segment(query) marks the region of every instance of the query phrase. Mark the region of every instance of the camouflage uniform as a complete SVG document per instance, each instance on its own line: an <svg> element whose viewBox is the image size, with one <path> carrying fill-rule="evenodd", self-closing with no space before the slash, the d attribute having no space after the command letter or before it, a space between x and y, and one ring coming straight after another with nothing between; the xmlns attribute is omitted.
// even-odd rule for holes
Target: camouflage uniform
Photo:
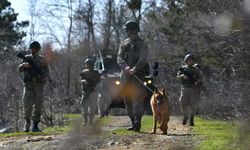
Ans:
<svg viewBox="0 0 250 150"><path fill-rule="evenodd" d="M88 125L87 124L91 125L93 122L95 112L97 103L97 98L98 92L97 94L96 87L97 85L100 80L100 75L98 71L93 70L93 68L89 68L83 70L80 75L81 81L85 81L87 82L82 82L82 98L81 102L83 115L84 119L84 125Z"/></svg>
<svg viewBox="0 0 250 150"><path fill-rule="evenodd" d="M132 125L128 130L135 130L139 131L141 126L141 119L144 111L143 107L144 103L144 97L146 93L146 89L145 88L135 77L136 75L141 80L143 81L146 73L144 69L146 63L148 52L148 48L145 42L136 34L134 37L129 37L122 42L119 48L118 57L117 56L117 61L121 68L122 69L121 74L121 80L123 87L123 94L125 94L124 99L128 115L131 119ZM129 66L131 68L135 68L135 73L132 75L130 75L125 72L125 68Z"/></svg>
<svg viewBox="0 0 250 150"><path fill-rule="evenodd" d="M181 67L181 68L195 79L195 81L190 79L183 79L181 76L185 74L183 71L179 70L179 71L177 74L177 78L181 79L181 85L182 83L181 90L181 95L179 101L180 102L182 111L184 116L183 120L183 124L185 124L189 116L190 118L190 125L194 125L193 121L194 117L195 112L196 114L196 109L197 87L196 88L197 83L201 80L201 76L200 75L199 70L192 65L188 65L186 64L182 66Z"/></svg>
<svg viewBox="0 0 250 150"><path fill-rule="evenodd" d="M25 57L34 62L41 72L41 74L40 74L33 68L25 69L21 67L24 63L28 63L24 61L19 65L19 67L18 68L20 72L24 72L24 76L23 80L24 84L23 96L22 100L23 102L24 114L25 122L26 120L25 131L27 132L29 131L30 121L32 114L32 110L34 105L33 123L35 124L35 128L33 127L32 131L40 131L37 126L40 121L41 113L42 115L43 99L43 93L44 87L46 80L47 77L49 77L49 72L48 65L44 57L40 55L37 53L33 54L27 55Z"/></svg>
<svg viewBox="0 0 250 150"><path fill-rule="evenodd" d="M98 110L100 117L104 117L105 115L107 116L109 112L109 108L111 103L111 93L110 89L111 90L109 85L113 82L107 75L108 74L104 74L100 86L100 92L98 96Z"/></svg>

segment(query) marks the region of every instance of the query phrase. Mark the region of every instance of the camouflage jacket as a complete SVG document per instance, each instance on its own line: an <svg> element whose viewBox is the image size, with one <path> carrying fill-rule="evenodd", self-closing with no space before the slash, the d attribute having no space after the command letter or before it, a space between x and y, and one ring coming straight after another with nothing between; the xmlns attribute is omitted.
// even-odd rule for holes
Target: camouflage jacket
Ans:
<svg viewBox="0 0 250 150"><path fill-rule="evenodd" d="M100 81L100 77L101 77L98 71L95 70L85 69L80 73L80 77L81 81L86 80L86 82L84 83L82 83L82 90L86 92L87 91L93 91L99 82Z"/></svg>
<svg viewBox="0 0 250 150"><path fill-rule="evenodd" d="M183 86L192 86L200 82L201 82L201 77L200 72L197 68L193 66L189 66L185 64L186 65L184 65L180 67L178 72L177 74L177 78L179 78L180 79ZM185 75L188 76L189 79L186 80L181 77L181 75Z"/></svg>
<svg viewBox="0 0 250 150"><path fill-rule="evenodd" d="M26 83L40 83L45 84L46 80L46 76L47 78L49 75L49 71L48 64L44 57L40 55L38 53L34 55L31 54L25 55L25 57L32 61L37 67L37 69L31 66L31 68L25 69L23 70L24 74L23 82ZM24 59L21 63L27 63Z"/></svg>
<svg viewBox="0 0 250 150"><path fill-rule="evenodd" d="M138 77L142 77L145 76L146 72L145 74L144 68L147 62L148 49L147 44L138 36L133 37L135 38L128 38L124 40L121 44L119 48L118 56L117 57L117 61L121 68L122 72L122 76L126 76L124 73L124 69L128 66L131 68L135 67L136 72L135 73Z"/></svg>

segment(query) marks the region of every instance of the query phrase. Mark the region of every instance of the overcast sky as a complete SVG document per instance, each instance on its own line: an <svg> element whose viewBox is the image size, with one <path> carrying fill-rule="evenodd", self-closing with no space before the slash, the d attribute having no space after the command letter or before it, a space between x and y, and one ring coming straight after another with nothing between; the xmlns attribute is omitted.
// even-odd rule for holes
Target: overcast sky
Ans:
<svg viewBox="0 0 250 150"><path fill-rule="evenodd" d="M14 12L19 14L17 19L19 20L17 21L22 21L27 20L29 19L28 15L28 11L29 7L27 1L29 0L9 0L7 1L11 2L11 7L16 11Z"/></svg>

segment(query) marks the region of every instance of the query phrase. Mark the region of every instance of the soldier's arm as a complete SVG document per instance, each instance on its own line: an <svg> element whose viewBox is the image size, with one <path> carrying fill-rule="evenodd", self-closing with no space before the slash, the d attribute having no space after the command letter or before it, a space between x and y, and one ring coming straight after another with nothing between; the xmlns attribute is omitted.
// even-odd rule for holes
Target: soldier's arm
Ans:
<svg viewBox="0 0 250 150"><path fill-rule="evenodd" d="M85 72L83 70L80 74L80 83L85 86L89 85L88 84L88 83Z"/></svg>
<svg viewBox="0 0 250 150"><path fill-rule="evenodd" d="M123 56L124 58L124 50L123 43L120 44L122 45L120 45L117 57L117 62L123 71L124 70L125 70L126 67L128 67L128 65L124 59Z"/></svg>
<svg viewBox="0 0 250 150"><path fill-rule="evenodd" d="M177 72L177 79L182 79L183 77L183 75L180 70Z"/></svg>
<svg viewBox="0 0 250 150"><path fill-rule="evenodd" d="M25 61L23 59L19 64L17 68L17 69L18 72L22 72L29 68L31 68L31 66L29 65L30 64Z"/></svg>
<svg viewBox="0 0 250 150"><path fill-rule="evenodd" d="M147 62L148 52L148 48L147 44L143 41L141 42L139 42L137 46L140 50L139 56L139 60L137 62L134 67L135 72L138 70L142 69L146 64Z"/></svg>
<svg viewBox="0 0 250 150"><path fill-rule="evenodd" d="M30 64L25 62L21 64L18 66L18 72L22 72L29 68L31 68Z"/></svg>
<svg viewBox="0 0 250 150"><path fill-rule="evenodd" d="M185 76L184 69L181 65L178 69L177 78L177 79L184 80L189 80L189 78L186 74Z"/></svg>

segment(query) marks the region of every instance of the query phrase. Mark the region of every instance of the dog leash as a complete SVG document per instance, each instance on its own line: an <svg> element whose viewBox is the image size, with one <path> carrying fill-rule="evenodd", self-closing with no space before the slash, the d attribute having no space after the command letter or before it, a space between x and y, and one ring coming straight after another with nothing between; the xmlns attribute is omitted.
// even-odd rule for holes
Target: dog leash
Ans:
<svg viewBox="0 0 250 150"><path fill-rule="evenodd" d="M145 85L141 79L139 79L139 77L133 74L134 77L145 87L151 92L153 93L154 91L149 88L149 87Z"/></svg>

